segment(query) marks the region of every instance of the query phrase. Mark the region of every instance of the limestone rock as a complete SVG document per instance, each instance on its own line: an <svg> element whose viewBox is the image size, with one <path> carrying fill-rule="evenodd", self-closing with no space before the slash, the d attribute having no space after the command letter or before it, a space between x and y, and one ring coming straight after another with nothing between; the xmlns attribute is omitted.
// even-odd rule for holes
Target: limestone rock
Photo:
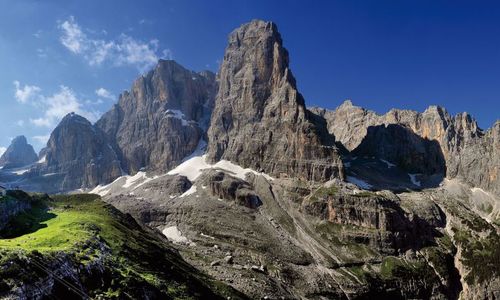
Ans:
<svg viewBox="0 0 500 300"><path fill-rule="evenodd" d="M196 149L207 128L217 86L214 74L207 71L198 73L187 70L172 60L160 60L155 69L135 81L131 89L120 95L118 103L95 124L105 132L110 142L122 160L125 171L132 175L142 169L164 172L179 164L182 160Z"/></svg>
<svg viewBox="0 0 500 300"><path fill-rule="evenodd" d="M487 189L500 195L500 177L499 170L500 160L499 131L500 126L498 121L491 129L484 131L478 127L477 123L469 114L464 113L451 116L444 108L437 106L431 106L422 113L414 111L394 109L383 115L355 106L348 100L333 111L315 108L311 111L326 119L328 125L328 129L347 149L356 153L359 147L372 150L372 152L360 151L366 154L388 158L387 152L395 152L386 145L387 139L380 139L380 143L374 147L373 142L377 140L374 135L380 137L382 131L387 131L390 126L395 125L410 131L422 139L416 143L410 143L390 137L393 143L388 145L405 147L410 145L415 149L411 150L399 148L403 155L389 156L394 162L399 163L398 159L412 160L415 165L423 164L422 160L413 154L423 153L427 166L431 167L419 171L425 171L429 173L442 169L439 150L445 162L445 169L447 178L460 178L471 185ZM369 143L370 147L366 147L362 143ZM440 149L436 149L436 142Z"/></svg>
<svg viewBox="0 0 500 300"><path fill-rule="evenodd" d="M388 197L369 192L351 195L339 192L330 194L317 192L303 202L303 208L305 212L334 224L354 226L355 230L343 233L345 239L358 243L367 244L386 254L404 253L407 249L418 249L432 244L435 237L435 228L445 226L445 219L436 205L427 205L419 215L406 213L402 208L399 200L396 196ZM426 214L429 218L423 218Z"/></svg>
<svg viewBox="0 0 500 300"><path fill-rule="evenodd" d="M332 136L315 120L313 115L306 109L302 95L298 92L294 78L289 68L289 59L287 50L283 47L281 37L274 23L255 20L242 26L231 33L219 74L220 85L208 133L209 142L208 149L208 159L213 162L223 159L277 176L285 175L313 180L325 181L333 177L343 177L343 167Z"/></svg>
<svg viewBox="0 0 500 300"><path fill-rule="evenodd" d="M261 200L248 182L232 176L220 171L208 171L204 176L203 180L204 184L208 185L211 194L219 198L234 201L241 205L251 208L256 208L262 204Z"/></svg>
<svg viewBox="0 0 500 300"><path fill-rule="evenodd" d="M82 188L89 188L94 187L100 184L106 184L123 174L120 166L120 162L117 155L111 146L107 141L105 135L101 130L79 115L72 113L64 117L60 123L54 130L51 135L44 152L46 156L46 163L37 166L30 172L32 176L38 175L44 177L48 180L53 177L50 184L57 191L67 191Z"/></svg>
<svg viewBox="0 0 500 300"><path fill-rule="evenodd" d="M4 169L8 169L21 167L29 165L37 161L38 158L32 146L27 143L26 137L21 135L13 139L10 145L0 158L0 167L4 167Z"/></svg>

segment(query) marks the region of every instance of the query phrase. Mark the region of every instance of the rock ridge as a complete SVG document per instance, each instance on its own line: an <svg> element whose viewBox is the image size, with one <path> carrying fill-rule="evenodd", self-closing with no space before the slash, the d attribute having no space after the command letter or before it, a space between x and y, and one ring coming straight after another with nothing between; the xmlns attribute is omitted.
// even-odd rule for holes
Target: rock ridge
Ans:
<svg viewBox="0 0 500 300"><path fill-rule="evenodd" d="M224 159L277 176L289 175L310 180L325 181L335 177L343 178L343 166L332 135L321 133L327 131L313 121L314 116L307 111L302 95L297 90L295 79L290 71L288 51L282 46L282 40L275 23L254 20L231 32L219 74L220 85L208 133L208 159L213 162Z"/></svg>

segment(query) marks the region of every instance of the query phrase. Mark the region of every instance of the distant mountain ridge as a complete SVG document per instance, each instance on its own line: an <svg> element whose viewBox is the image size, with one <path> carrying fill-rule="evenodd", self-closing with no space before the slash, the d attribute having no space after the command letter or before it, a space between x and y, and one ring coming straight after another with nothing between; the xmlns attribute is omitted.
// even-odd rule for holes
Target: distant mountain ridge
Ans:
<svg viewBox="0 0 500 300"><path fill-rule="evenodd" d="M437 142L446 164L444 171L448 178L459 178L473 186L480 187L500 195L500 119L491 128L485 131L479 128L476 121L466 112L451 116L446 109L438 106L431 106L422 113L408 110L393 109L383 115L353 105L351 101L347 100L335 110L331 111L319 108L312 109L312 111L325 118L327 122L329 131L350 151L356 152L357 147L362 147L362 143L370 129L381 125L386 127L391 124L404 126L425 140ZM390 155L381 154L381 158L398 162L402 157L390 157ZM437 161L426 161L425 164L435 164ZM395 144L402 142L395 139Z"/></svg>
<svg viewBox="0 0 500 300"><path fill-rule="evenodd" d="M0 160L0 167L3 167L5 169L16 168L26 166L31 164L37 161L38 157L33 148L32 145L28 144L27 140L25 136L21 135L13 139L11 143L5 152L1 155Z"/></svg>
<svg viewBox="0 0 500 300"><path fill-rule="evenodd" d="M189 264L255 299L500 299L500 270L497 266L500 255L500 192L499 188L500 122L484 132L469 114L450 115L442 107L432 106L422 113L395 109L382 116L346 101L334 111L307 107L290 69L288 54L276 25L272 22L254 20L231 32L219 73L189 71L173 61L160 60L154 69L134 82L130 90L121 95L117 104L94 124L75 114L67 115L53 132L37 163L20 175L11 171L0 171L0 181L12 180L27 190L50 192L73 192L79 189L90 191L168 239Z"/></svg>
<svg viewBox="0 0 500 300"><path fill-rule="evenodd" d="M475 120L465 113L452 117L443 107L431 106L424 113L394 109L382 116L346 101L334 111L317 108L307 109L303 98L296 88L295 80L288 66L288 51L283 47L281 37L274 23L258 21L244 25L230 34L228 46L218 76L208 71L198 72L188 71L173 60L160 60L155 68L135 81L130 90L120 95L118 102L93 125L88 125L81 135L89 134L94 137L81 138L90 142L89 147L101 147L97 155L78 153L64 154L65 148L57 145L67 145L77 142L69 135L52 137L40 156L47 157L44 153L49 149L60 151L59 159L51 159L28 174L29 178L50 174L53 180L44 177L38 185L27 184L26 188L37 188L49 185L56 191L89 188L110 182L124 173L133 174L142 171L165 173L195 151L202 140L208 141L208 159L213 162L224 159L277 176L290 176L319 181L326 181L332 178L344 179L344 165L341 159L351 152L362 153L390 161L395 161L413 173L440 174L449 178L460 178L469 184L500 194L499 122L486 132L479 129ZM390 132L382 128L391 124L401 126L397 131ZM73 165L71 175L52 176L68 172L62 165ZM378 140L396 141L391 150ZM67 122L61 122L56 131L62 132ZM424 139L417 142L409 133ZM11 155L12 150L8 150L1 158ZM30 154L29 163L36 161ZM412 144L402 149L401 144ZM71 162L78 156L78 163ZM367 147L371 135L373 139Z"/></svg>

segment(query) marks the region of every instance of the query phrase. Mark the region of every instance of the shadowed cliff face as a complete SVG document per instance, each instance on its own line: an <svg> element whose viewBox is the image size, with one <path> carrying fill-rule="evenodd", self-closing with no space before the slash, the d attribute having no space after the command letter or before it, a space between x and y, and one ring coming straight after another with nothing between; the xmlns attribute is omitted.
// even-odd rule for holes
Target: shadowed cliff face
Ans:
<svg viewBox="0 0 500 300"><path fill-rule="evenodd" d="M0 158L0 167L4 167L4 169L16 168L25 166L33 163L37 160L37 156L32 146L28 144L26 138L23 136L18 136L12 140L11 144L3 154Z"/></svg>
<svg viewBox="0 0 500 300"><path fill-rule="evenodd" d="M121 158L125 172L133 174L144 168L153 171L164 172L179 164L183 158L192 153L196 148L208 125L217 86L214 73L206 72L196 73L185 69L174 61L160 60L155 69L135 81L131 89L121 95L118 103L97 122L96 126L104 131L114 148Z"/></svg>
<svg viewBox="0 0 500 300"><path fill-rule="evenodd" d="M43 151L45 158L45 162L30 172L29 176L40 176L47 180L46 184L51 187L45 190L67 191L76 189L93 187L101 183L110 182L114 179L122 175L119 159L115 152L107 141L105 134L99 129L94 126L86 119L78 115L72 113L67 115L53 131L45 149Z"/></svg>
<svg viewBox="0 0 500 300"><path fill-rule="evenodd" d="M230 34L229 41L220 70L220 85L208 135L209 140L208 151L209 160L214 161L224 159L277 176L284 174L291 176L314 180L327 180L333 177L343 177L343 167L337 151L332 142L324 140L323 129L313 122L310 113L306 110L303 97L297 90L294 78L288 66L289 62L287 50L283 47L281 37L274 23L255 20L242 26ZM331 135L328 139L334 140Z"/></svg>
<svg viewBox="0 0 500 300"><path fill-rule="evenodd" d="M379 115L374 112L355 106L348 100L333 111L316 108L312 109L313 112L325 118L328 124L328 130L349 150L356 150L368 134L373 136L374 132L369 132L369 128L393 124L405 127L423 139L437 142L445 162L446 178L458 178L473 186L480 187L500 195L500 149L498 141L500 122L496 123L491 129L484 131L478 128L476 121L468 114L464 113L451 116L445 109L438 106L431 106L422 113L408 110L393 109L384 115ZM434 159L429 163L435 167L425 170L430 172L433 168L440 171L439 165ZM390 142L386 137L376 148L383 149L385 143ZM432 145L429 154L436 153ZM372 142L376 144L376 139L368 137Z"/></svg>
<svg viewBox="0 0 500 300"><path fill-rule="evenodd" d="M395 163L400 167L410 173L419 173L428 175L437 174L446 174L446 169L445 160L438 141L431 141L416 134L409 129L399 125L393 124L387 126L383 125L368 127L366 135L357 148L352 151L353 155L374 157Z"/></svg>

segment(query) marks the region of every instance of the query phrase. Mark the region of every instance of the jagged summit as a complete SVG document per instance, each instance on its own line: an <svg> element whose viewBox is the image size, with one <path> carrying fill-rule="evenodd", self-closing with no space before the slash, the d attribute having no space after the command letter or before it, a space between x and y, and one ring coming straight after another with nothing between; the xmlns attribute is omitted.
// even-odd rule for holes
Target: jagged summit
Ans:
<svg viewBox="0 0 500 300"><path fill-rule="evenodd" d="M118 103L98 120L96 126L105 132L111 144L120 157L125 171L130 174L134 174L142 169L161 172L167 171L181 162L183 158L190 154L195 150L207 127L212 109L217 86L214 74L208 71L197 73L186 69L173 60L160 60L155 68L135 81L130 90L120 95Z"/></svg>
<svg viewBox="0 0 500 300"><path fill-rule="evenodd" d="M297 91L294 77L289 68L288 52L283 46L276 24L259 20L254 20L231 32L219 74L220 84L208 134L209 141L208 150L208 158L213 162L224 159L277 176L285 174L295 177L316 180L327 180L333 177L342 177L342 166L339 155L333 145L335 137L325 134L327 129L316 123L306 109L302 95Z"/></svg>
<svg viewBox="0 0 500 300"><path fill-rule="evenodd" d="M10 145L0 158L0 167L3 167L5 169L15 168L25 166L33 163L37 160L37 156L32 146L33 145L28 144L27 140L25 136L21 135L13 139Z"/></svg>
<svg viewBox="0 0 500 300"><path fill-rule="evenodd" d="M336 109L332 111L317 109L311 110L325 118L328 124L329 132L350 151L354 151L360 147L365 139L371 139L370 143L365 143L362 149L370 145L369 149L363 149L363 153L370 154L378 148L373 145L376 140L382 141L381 136L391 136L390 142L394 140L394 144L379 145L378 153L384 153L382 159L390 161L406 161L416 163L411 169L417 169L423 162L416 158L426 157L427 152L422 150L422 143L427 144L425 140L438 143L439 149L434 146L430 147L434 153L431 157L436 158L424 163L432 170L444 170L437 158L442 156L445 161L445 173L447 178L459 178L472 186L477 186L500 194L500 178L498 166L500 162L500 151L493 146L495 126L486 131L480 129L475 119L470 114L463 112L452 117L444 107L435 105L429 106L423 113L411 110L393 109L382 115L345 102ZM395 132L387 133L387 125L395 125L400 126L398 138L394 137ZM407 136L402 140L401 132L415 136L411 139ZM407 139L417 141L412 143L402 141ZM393 154L397 152L404 153L404 156ZM369 137L369 132L376 136Z"/></svg>
<svg viewBox="0 0 500 300"><path fill-rule="evenodd" d="M64 124L74 122L78 122L87 123L91 125L91 123L89 120L82 116L74 112L71 112L66 115L61 119L60 124Z"/></svg>

